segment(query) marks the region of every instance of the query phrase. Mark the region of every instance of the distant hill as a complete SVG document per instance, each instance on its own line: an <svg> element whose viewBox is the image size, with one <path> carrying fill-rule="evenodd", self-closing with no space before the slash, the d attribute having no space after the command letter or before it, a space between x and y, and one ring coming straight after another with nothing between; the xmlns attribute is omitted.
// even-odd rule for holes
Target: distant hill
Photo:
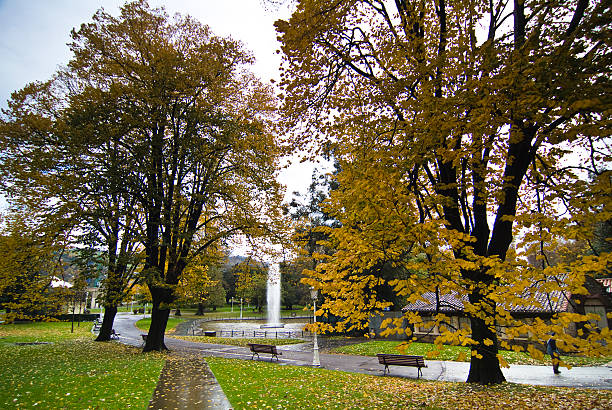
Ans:
<svg viewBox="0 0 612 410"><path fill-rule="evenodd" d="M229 256L223 264L226 267L231 267L233 266L241 263L248 259L248 257L239 255L231 255L233 256Z"/></svg>
<svg viewBox="0 0 612 410"><path fill-rule="evenodd" d="M239 255L232 255L227 258L223 264L224 267L229 268L230 268L247 260L250 257ZM260 265L266 267L269 265L267 264L257 260L252 260L252 264L256 265Z"/></svg>

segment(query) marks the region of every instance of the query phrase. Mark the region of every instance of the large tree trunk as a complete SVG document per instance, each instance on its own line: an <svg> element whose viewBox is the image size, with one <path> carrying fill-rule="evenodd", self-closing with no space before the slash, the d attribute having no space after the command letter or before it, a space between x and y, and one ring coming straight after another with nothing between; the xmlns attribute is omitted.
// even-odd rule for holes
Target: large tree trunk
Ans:
<svg viewBox="0 0 612 410"><path fill-rule="evenodd" d="M203 316L204 314L204 304L202 303L198 303L198 309L196 313L196 316Z"/></svg>
<svg viewBox="0 0 612 410"><path fill-rule="evenodd" d="M467 383L494 384L505 382L505 378L501 370L498 358L498 342L496 332L488 326L482 318L470 317L472 337L479 344L471 349L476 350L477 356L472 355L471 358L469 374L467 379ZM494 315L495 305L492 301L486 301L484 297L476 292L470 295L470 303L481 303L489 315Z"/></svg>
<svg viewBox="0 0 612 410"><path fill-rule="evenodd" d="M117 311L117 306L105 306L105 309L102 324L98 335L95 341L109 341L111 337L111 333L113 328L114 321Z"/></svg>
<svg viewBox="0 0 612 410"><path fill-rule="evenodd" d="M143 352L169 350L165 344L164 335L170 313L170 309L169 307L172 302L172 291L167 289L154 288L150 288L153 301L153 305L151 319L151 323Z"/></svg>

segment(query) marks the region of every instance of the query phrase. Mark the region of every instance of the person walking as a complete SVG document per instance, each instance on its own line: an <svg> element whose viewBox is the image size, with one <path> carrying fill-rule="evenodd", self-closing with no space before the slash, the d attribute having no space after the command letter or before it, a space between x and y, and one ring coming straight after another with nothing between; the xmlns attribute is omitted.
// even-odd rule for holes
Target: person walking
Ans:
<svg viewBox="0 0 612 410"><path fill-rule="evenodd" d="M546 344L547 348L547 354L551 355L553 370L556 375L561 373L559 370L560 355L559 351L557 347L556 341L554 337L555 333L553 332L548 340Z"/></svg>

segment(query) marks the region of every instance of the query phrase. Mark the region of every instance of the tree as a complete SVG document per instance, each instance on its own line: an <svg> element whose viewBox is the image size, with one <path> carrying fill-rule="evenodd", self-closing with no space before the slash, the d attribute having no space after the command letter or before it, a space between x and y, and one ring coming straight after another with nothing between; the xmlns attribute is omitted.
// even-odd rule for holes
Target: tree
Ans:
<svg viewBox="0 0 612 410"><path fill-rule="evenodd" d="M236 293L238 297L252 303L261 312L266 301L268 276L267 271L263 265L250 259L248 259L236 265L232 268L236 277Z"/></svg>
<svg viewBox="0 0 612 410"><path fill-rule="evenodd" d="M132 286L140 280L137 276L144 257L140 243L142 236L142 214L130 189L138 175L133 172L133 155L121 141L129 127L123 120L122 113L126 105L113 91L103 92L79 78L79 70L68 70L60 74L61 81L70 85L69 104L64 111L64 128L59 131L65 136L60 149L67 146L72 157L80 158L72 172L78 173L77 182L70 185L71 193L78 193L78 214L74 217L80 221L91 245L105 250L106 276L102 283L102 301L104 308L104 316L96 341L110 341L115 316L119 305L126 300Z"/></svg>
<svg viewBox="0 0 612 410"><path fill-rule="evenodd" d="M230 303L231 299L236 298L236 277L233 270L231 265L225 264L222 268L223 275L223 279L222 283L225 291L226 297L226 303Z"/></svg>
<svg viewBox="0 0 612 410"><path fill-rule="evenodd" d="M70 46L75 56L68 66L80 78L93 84L101 93L121 102L121 122L129 131L122 135L120 142L132 155L131 167L136 176L129 191L144 219L143 247L146 254L143 271L153 299L152 320L144 351L165 349L164 334L170 307L176 296L174 291L189 260L219 240L237 234L268 235L278 214L274 207L281 199L274 179L275 163L279 151L274 137L268 130L274 106L272 92L245 69L253 60L237 41L214 36L207 27L190 18L178 15L171 19L163 9L153 9L144 1L135 1L122 6L120 16L114 17L100 9L92 22L73 32ZM206 232L212 225L214 233ZM196 239L203 234L204 240Z"/></svg>
<svg viewBox="0 0 612 410"><path fill-rule="evenodd" d="M323 230L330 236L329 247L337 251L309 275L308 283L335 297L326 299L323 309L346 319L340 325L350 327L392 303L381 299L375 290L382 284L392 285L395 293L415 303L425 292L468 297L464 310L471 322L471 330L453 329L446 317L438 312L434 321L443 331L437 342L471 345L472 352L468 382L487 384L502 382L497 329L502 327L510 337L528 329L534 342L541 343L548 331L555 329L569 349L600 354L606 331L585 338L562 332L568 323L586 319L569 313L554 316L550 323L538 322L530 326L514 319L508 311L512 305L538 305L530 289L561 290L563 295L585 293L585 275L610 263L610 254L579 255L567 264L537 268L526 265L523 244L586 239L594 208L610 208L610 194L586 195L586 179L602 174L609 158L609 89L610 44L603 39L609 34L610 7L600 2L558 0L542 4L535 1L427 2L354 0L335 2L301 0L290 20L276 22L284 55L283 79L285 124L294 130L294 149L331 146L341 165L337 188L326 205L332 216L340 220L341 228ZM410 276L391 280L371 273L372 267L388 264ZM420 323L417 315L405 314L410 323ZM509 247L516 240L516 252Z"/></svg>
<svg viewBox="0 0 612 410"><path fill-rule="evenodd" d="M152 303L152 298L149 290L146 285L136 283L130 290L130 295L137 303L142 304Z"/></svg>
<svg viewBox="0 0 612 410"><path fill-rule="evenodd" d="M329 198L330 192L338 187L332 176L340 173L339 164L335 161L333 171L329 174L323 174L318 169L314 169L311 178L311 183L304 198L299 192L294 192L294 196L284 211L294 220L294 231L292 236L293 244L296 249L297 257L290 262L281 264L282 296L282 301L289 310L293 304L307 304L310 300L309 288L301 283L304 271L316 269L318 262L317 255L334 253L323 245L329 239L329 235L318 228L325 227L339 227L339 222L330 215L323 207L324 201Z"/></svg>
<svg viewBox="0 0 612 410"><path fill-rule="evenodd" d="M280 264L281 274L281 300L286 309L290 310L294 309L294 305L300 305L304 306L311 302L310 293L308 287L301 282L303 276L302 272L307 269L311 268L309 263L303 259L296 259L294 260L285 262Z"/></svg>
<svg viewBox="0 0 612 410"><path fill-rule="evenodd" d="M0 137L4 143L2 165L4 185L3 190L13 205L33 210L31 214L56 231L63 231L72 236L71 242L106 250L106 273L102 296L105 309L102 325L96 341L109 341L118 306L124 298L133 279L139 262L138 242L140 217L135 199L129 196L126 186L134 176L132 172L131 155L119 141L129 127L120 118L125 106L113 90L104 93L79 77L77 72L68 68L59 71L51 80L43 83L34 83L13 94L0 126Z"/></svg>
<svg viewBox="0 0 612 410"><path fill-rule="evenodd" d="M221 270L217 265L218 261L218 256L204 255L200 255L197 259L191 262L187 267L179 282L178 289L178 304L188 303L191 304L197 304L198 308L196 315L200 316L204 314L204 308L208 306L214 310L225 303L225 290L222 284L223 274Z"/></svg>
<svg viewBox="0 0 612 410"><path fill-rule="evenodd" d="M213 283L208 274L209 266L200 264L195 264L186 268L177 287L177 297L176 301L177 307L177 311L176 316L180 315L180 305L187 304L198 304L198 311L196 315L203 315L203 305L209 296L209 291Z"/></svg>
<svg viewBox="0 0 612 410"><path fill-rule="evenodd" d="M211 279L211 285L208 291L209 294L202 307L207 307L212 308L213 311L216 311L217 307L225 305L226 301L226 292L223 286L223 272L218 265L210 265L209 268L209 275ZM200 311L200 306L198 306L198 311Z"/></svg>
<svg viewBox="0 0 612 410"><path fill-rule="evenodd" d="M612 218L609 217L610 205L606 203L601 206L597 207L592 215L592 220L593 237L589 244L589 252L598 255L603 252L612 253ZM608 197L612 196L612 171L606 170L591 181L590 190L594 196L599 197L601 196ZM596 275L603 277L609 277L612 267L608 266Z"/></svg>
<svg viewBox="0 0 612 410"><path fill-rule="evenodd" d="M60 313L66 297L66 290L62 288L52 289L51 285L55 276L61 277L61 261L58 257L62 248L48 242L48 237L37 237L33 230L18 216L8 218L3 222L7 225L0 236L0 251L2 255L0 262L0 306L7 311L6 317L7 321L20 320L38 320L47 318Z"/></svg>

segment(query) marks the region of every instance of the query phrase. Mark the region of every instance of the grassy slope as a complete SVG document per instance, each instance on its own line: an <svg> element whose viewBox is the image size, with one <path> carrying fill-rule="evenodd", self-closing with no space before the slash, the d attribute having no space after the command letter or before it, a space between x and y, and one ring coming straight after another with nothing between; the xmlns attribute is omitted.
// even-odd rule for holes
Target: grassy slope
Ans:
<svg viewBox="0 0 612 410"><path fill-rule="evenodd" d="M373 341L336 348L333 352L337 353L370 356L374 356L378 353L389 353L415 355L421 355L431 359L440 360L447 360L454 361L460 359L464 361L469 361L470 351L468 347L452 346L442 346L438 355L434 354L436 348L434 344L418 343L413 343L407 346L405 350L397 350L401 343L398 341L378 341ZM505 351L501 351L502 355L509 364L549 365L548 356L545 356L545 361L539 361L532 358L527 354L523 352ZM598 358L575 357L569 356L562 356L562 360L567 364L573 366L585 366L602 365L607 363L612 360L610 357Z"/></svg>
<svg viewBox="0 0 612 410"><path fill-rule="evenodd" d="M75 327L75 333L70 333L70 323L36 323L20 325L0 325L0 367L2 371L2 382L0 386L0 408L75 408L146 408L155 387L165 359L161 354L142 354L139 349L128 347L115 342L92 342L91 323L81 323L80 327ZM48 345L15 346L13 342L29 342L33 341L53 342Z"/></svg>
<svg viewBox="0 0 612 410"><path fill-rule="evenodd" d="M206 358L209 365L234 408L282 408L363 409L367 408L398 409L417 407L454 409L459 408L522 408L538 409L558 408L561 403L566 408L582 409L607 408L612 401L612 391L528 386L505 383L499 386L487 387L470 385L463 383L437 382L356 374L305 367L285 366L261 361L237 360L218 358Z"/></svg>

